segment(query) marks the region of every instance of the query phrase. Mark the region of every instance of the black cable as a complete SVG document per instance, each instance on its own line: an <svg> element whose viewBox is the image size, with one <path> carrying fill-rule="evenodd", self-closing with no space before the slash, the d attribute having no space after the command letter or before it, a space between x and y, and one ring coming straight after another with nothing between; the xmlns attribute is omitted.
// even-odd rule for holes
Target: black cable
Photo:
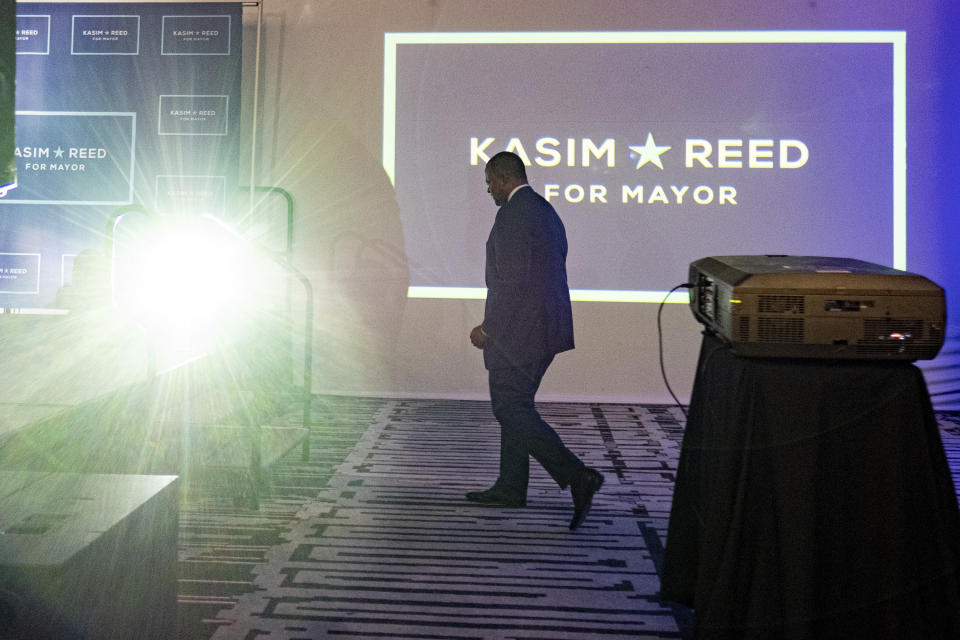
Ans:
<svg viewBox="0 0 960 640"><path fill-rule="evenodd" d="M671 294L679 289L692 287L693 283L684 283L674 287L669 291L660 304L657 315L657 329L658 341L659 359L661 374L666 387L671 396L684 415L685 419L688 417L685 409L671 388L667 378L664 362L663 345L663 338L661 320L662 311Z"/></svg>

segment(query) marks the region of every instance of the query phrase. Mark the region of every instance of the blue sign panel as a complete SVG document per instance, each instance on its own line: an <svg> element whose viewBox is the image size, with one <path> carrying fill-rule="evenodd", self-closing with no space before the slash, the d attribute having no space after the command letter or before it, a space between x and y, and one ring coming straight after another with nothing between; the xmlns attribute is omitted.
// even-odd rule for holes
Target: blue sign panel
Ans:
<svg viewBox="0 0 960 640"><path fill-rule="evenodd" d="M162 51L163 55L230 55L231 49L230 31L231 19L230 15L190 16L169 15L163 18L163 40Z"/></svg>
<svg viewBox="0 0 960 640"><path fill-rule="evenodd" d="M229 95L161 95L159 111L159 135L215 135L224 136L229 134L228 119Z"/></svg>
<svg viewBox="0 0 960 640"><path fill-rule="evenodd" d="M8 253L0 253L0 293L12 293L36 295L39 289L40 254Z"/></svg>
<svg viewBox="0 0 960 640"><path fill-rule="evenodd" d="M45 55L49 53L50 39L50 15L28 15L18 14L16 18L16 51L18 55L30 54Z"/></svg>
<svg viewBox="0 0 960 640"><path fill-rule="evenodd" d="M73 15L72 51L73 55L137 55L139 51L140 15Z"/></svg>
<svg viewBox="0 0 960 640"><path fill-rule="evenodd" d="M136 121L136 113L103 113L19 111L16 118L18 187L5 198L4 203L66 204L85 205L125 205L133 202L134 152Z"/></svg>

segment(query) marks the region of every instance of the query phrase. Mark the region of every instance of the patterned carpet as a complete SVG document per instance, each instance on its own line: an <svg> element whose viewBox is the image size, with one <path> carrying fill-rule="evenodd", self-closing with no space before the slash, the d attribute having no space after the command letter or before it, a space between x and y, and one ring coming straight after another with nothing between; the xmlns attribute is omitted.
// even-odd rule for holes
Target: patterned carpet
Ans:
<svg viewBox="0 0 960 640"><path fill-rule="evenodd" d="M684 419L678 407L607 404L543 404L539 409L575 453L607 476L585 525L572 534L567 528L572 506L568 492L559 489L539 466L533 463L526 509L495 509L473 506L463 500L464 491L487 487L496 477L499 431L486 402L407 400L315 397L308 463L293 450L269 473L258 511L235 507L228 492L204 492L181 506L179 637L185 639L516 639L556 640L689 638L692 624L689 610L658 600L658 576ZM960 417L941 415L941 429L956 481L960 485ZM293 406L281 422L297 424L299 407Z"/></svg>

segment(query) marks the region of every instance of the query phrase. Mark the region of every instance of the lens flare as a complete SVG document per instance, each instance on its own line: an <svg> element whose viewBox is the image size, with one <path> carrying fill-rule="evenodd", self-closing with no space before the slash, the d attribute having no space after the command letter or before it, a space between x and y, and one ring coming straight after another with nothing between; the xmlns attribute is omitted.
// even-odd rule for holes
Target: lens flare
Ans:
<svg viewBox="0 0 960 640"><path fill-rule="evenodd" d="M179 352L181 358L200 356L217 346L238 340L248 320L279 287L269 281L277 276L250 243L236 231L210 213L197 216L178 216L135 220L117 219L114 226L115 248L112 263L113 300L116 307L146 331L161 353Z"/></svg>

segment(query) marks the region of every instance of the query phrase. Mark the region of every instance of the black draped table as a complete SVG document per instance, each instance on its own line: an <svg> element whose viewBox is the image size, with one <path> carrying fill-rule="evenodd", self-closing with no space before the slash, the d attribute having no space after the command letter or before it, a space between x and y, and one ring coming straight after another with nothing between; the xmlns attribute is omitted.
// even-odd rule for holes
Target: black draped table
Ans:
<svg viewBox="0 0 960 640"><path fill-rule="evenodd" d="M661 596L694 608L694 631L696 639L845 640L960 640L960 510L922 372L911 362L740 358L715 336L704 336L677 473L661 583Z"/></svg>

